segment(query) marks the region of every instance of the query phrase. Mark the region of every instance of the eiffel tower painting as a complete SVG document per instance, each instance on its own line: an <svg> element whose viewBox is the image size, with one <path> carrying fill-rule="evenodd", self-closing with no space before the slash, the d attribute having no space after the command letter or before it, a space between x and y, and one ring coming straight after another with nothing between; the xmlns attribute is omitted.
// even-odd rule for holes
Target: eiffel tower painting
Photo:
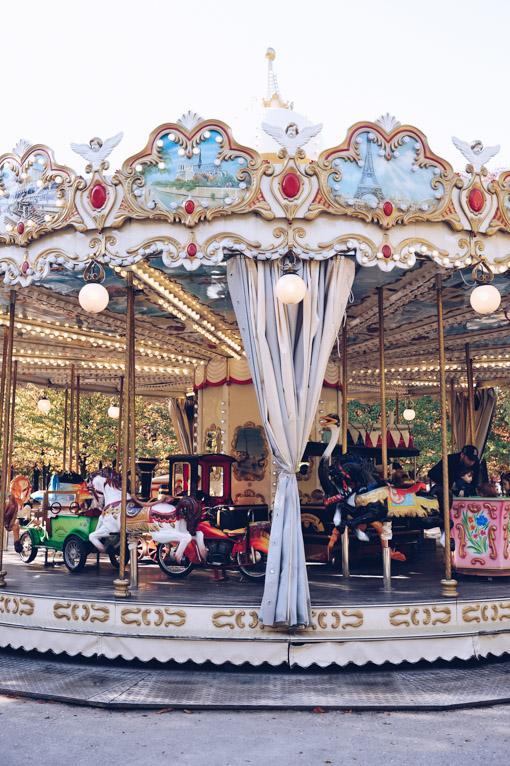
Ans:
<svg viewBox="0 0 510 766"><path fill-rule="evenodd" d="M353 199L362 199L365 195L370 194L376 197L378 201L382 201L385 196L376 176L373 163L371 144L367 136L367 145L362 174Z"/></svg>

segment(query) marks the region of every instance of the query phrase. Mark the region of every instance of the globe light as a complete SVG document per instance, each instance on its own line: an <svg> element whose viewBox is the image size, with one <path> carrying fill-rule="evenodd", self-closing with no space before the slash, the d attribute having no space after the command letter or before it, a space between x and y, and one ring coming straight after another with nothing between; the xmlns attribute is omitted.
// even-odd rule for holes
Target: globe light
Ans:
<svg viewBox="0 0 510 766"><path fill-rule="evenodd" d="M119 406L111 405L108 410L108 415L109 417L114 419L118 419L120 415L120 408Z"/></svg>
<svg viewBox="0 0 510 766"><path fill-rule="evenodd" d="M491 314L499 308L501 301L501 295L499 291L495 286L487 284L488 285L478 285L472 292L470 296L470 302L473 309L478 313L484 315Z"/></svg>
<svg viewBox="0 0 510 766"><path fill-rule="evenodd" d="M98 313L105 309L109 302L109 296L108 292L104 286L97 282L89 282L82 287L79 293L79 302L81 307L86 311L93 313Z"/></svg>
<svg viewBox="0 0 510 766"><path fill-rule="evenodd" d="M48 414L52 406L50 401L49 401L45 395L44 395L37 401L37 406L40 412L44 414Z"/></svg>
<svg viewBox="0 0 510 766"><path fill-rule="evenodd" d="M296 273L288 273L281 276L276 283L275 288L275 296L285 304L296 304L303 300L306 293L306 285L303 279Z"/></svg>
<svg viewBox="0 0 510 766"><path fill-rule="evenodd" d="M407 421L411 421L415 419L416 413L414 409L410 408L406 408L403 412L403 418Z"/></svg>

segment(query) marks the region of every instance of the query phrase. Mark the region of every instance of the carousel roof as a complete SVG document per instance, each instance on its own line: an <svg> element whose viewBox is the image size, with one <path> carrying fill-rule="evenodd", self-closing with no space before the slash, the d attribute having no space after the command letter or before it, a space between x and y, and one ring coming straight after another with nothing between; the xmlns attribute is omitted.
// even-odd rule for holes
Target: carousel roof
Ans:
<svg viewBox="0 0 510 766"><path fill-rule="evenodd" d="M85 177L56 161L49 147L21 142L11 151L0 156L0 271L5 287L0 299L0 324L6 325L10 291L17 290L14 358L18 360L18 379L46 386L68 386L72 364L84 390L117 391L123 374L127 269L133 272L136 291L136 393L161 397L193 389L197 370L223 359L243 360L244 352L227 286L226 263L231 256L278 260L290 250L301 259L352 258L356 263L353 298L347 312L350 393L378 391L378 326L377 287L384 287L387 380L389 390L412 394L437 390L436 274L443 282L447 376L458 388L466 384L466 343L479 385L506 384L510 369L510 344L507 339L510 281L510 170L489 174L485 166L500 148L454 140L468 162L465 172L455 172L448 161L435 155L421 131L385 115L374 122L362 121L349 128L345 140L314 158L321 127L294 113L281 96L269 56L269 79L261 131L273 150L262 153L237 143L229 127L219 120L205 120L191 112L152 131L145 146L108 176L108 157L123 135L71 146L86 162ZM87 271L102 268L110 301L107 309L96 315L82 309L77 299ZM475 313L469 303L475 277L492 277L502 296L500 309L486 317ZM331 361L339 359L334 347Z"/></svg>

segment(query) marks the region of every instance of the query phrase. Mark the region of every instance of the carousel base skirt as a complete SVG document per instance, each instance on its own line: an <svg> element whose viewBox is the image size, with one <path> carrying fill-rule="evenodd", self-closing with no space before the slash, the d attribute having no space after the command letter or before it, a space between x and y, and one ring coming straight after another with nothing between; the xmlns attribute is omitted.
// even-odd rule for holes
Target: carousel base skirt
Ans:
<svg viewBox="0 0 510 766"><path fill-rule="evenodd" d="M392 591L383 591L379 560L362 562L347 580L337 571L318 565L308 567L314 624L304 629L270 628L257 620L263 585L244 581L237 572L230 575L228 582L213 582L209 571L193 571L186 580L169 580L155 565L140 565L139 587L122 599L113 597L115 570L104 561L95 567L92 556L82 573L71 575L62 563L48 568L38 559L26 566L13 553L5 553L6 586L0 590L0 646L78 656L203 663L306 666L355 665L462 659L510 653L510 579L460 578L457 599L441 596L442 553L425 556L417 562L393 565Z"/></svg>

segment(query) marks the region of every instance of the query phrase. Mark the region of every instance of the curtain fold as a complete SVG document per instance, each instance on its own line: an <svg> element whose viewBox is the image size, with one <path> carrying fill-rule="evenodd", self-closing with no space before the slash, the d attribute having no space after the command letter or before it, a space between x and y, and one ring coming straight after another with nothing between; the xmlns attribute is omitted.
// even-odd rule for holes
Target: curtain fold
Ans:
<svg viewBox="0 0 510 766"><path fill-rule="evenodd" d="M475 428L475 435L474 444L478 449L480 457L482 457L485 446L494 414L497 398L497 394L495 388L487 388L475 390L475 410L474 414ZM469 417L468 392L461 392L456 394L454 405L455 440L457 451L459 451L468 443L469 425Z"/></svg>
<svg viewBox="0 0 510 766"><path fill-rule="evenodd" d="M192 440L189 426L189 422L186 413L186 401L185 397L174 398L170 398L168 404L169 412L179 446L180 451L184 454L192 454L193 450L192 445Z"/></svg>
<svg viewBox="0 0 510 766"><path fill-rule="evenodd" d="M255 388L268 443L279 475L274 504L265 586L259 618L266 625L298 626L311 624L311 610L300 515L300 507L296 473L311 431L331 350L343 319L356 267L349 259L333 258L322 261L303 261L300 273L308 288L303 302L289 307L274 297L274 287L281 274L277 261L258 261L239 256L230 261L228 267L228 284Z"/></svg>

